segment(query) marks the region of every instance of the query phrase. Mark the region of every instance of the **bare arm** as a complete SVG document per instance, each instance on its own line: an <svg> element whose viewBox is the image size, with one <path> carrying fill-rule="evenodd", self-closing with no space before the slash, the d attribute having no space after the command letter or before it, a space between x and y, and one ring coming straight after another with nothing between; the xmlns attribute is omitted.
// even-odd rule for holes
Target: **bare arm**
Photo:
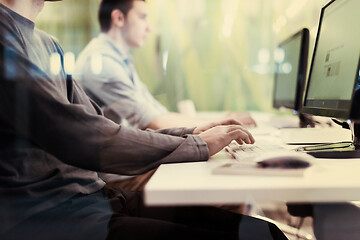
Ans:
<svg viewBox="0 0 360 240"><path fill-rule="evenodd" d="M158 117L151 122L147 127L151 129L158 129L178 127L186 127L190 128L205 125L214 122L226 121L230 119L235 120L228 124L240 124L246 126L252 126L256 125L255 121L251 118L250 114L246 113L247 112L241 113L232 113L225 115L225 114L221 117L206 117L190 116L178 113L171 112L167 114ZM225 124L220 124L223 125Z"/></svg>
<svg viewBox="0 0 360 240"><path fill-rule="evenodd" d="M158 117L151 122L147 127L147 128L154 129L172 128L177 127L187 127L189 128L199 126L207 123L209 122L204 119L202 119L197 117L193 117L186 115L183 114L170 112L170 113Z"/></svg>

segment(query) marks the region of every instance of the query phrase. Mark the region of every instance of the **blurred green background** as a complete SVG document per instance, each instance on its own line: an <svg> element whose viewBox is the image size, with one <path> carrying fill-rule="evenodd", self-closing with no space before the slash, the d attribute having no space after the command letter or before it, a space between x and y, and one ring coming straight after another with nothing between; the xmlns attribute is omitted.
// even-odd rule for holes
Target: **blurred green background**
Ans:
<svg viewBox="0 0 360 240"><path fill-rule="evenodd" d="M310 58L315 40L321 8L329 1L327 0L148 0L149 14L149 19L152 26L152 32L144 47L133 51L135 63L138 73L149 89L160 102L173 111L177 111L177 102L186 99L192 99L198 111L241 111L250 110L271 111L273 82L274 60L274 51L279 42L304 27L311 29L310 48ZM97 19L97 11L100 0L65 0L61 2L46 3L44 9L37 20L37 27L50 33L58 39L65 52L72 52L77 56L90 40L99 34L99 27Z"/></svg>

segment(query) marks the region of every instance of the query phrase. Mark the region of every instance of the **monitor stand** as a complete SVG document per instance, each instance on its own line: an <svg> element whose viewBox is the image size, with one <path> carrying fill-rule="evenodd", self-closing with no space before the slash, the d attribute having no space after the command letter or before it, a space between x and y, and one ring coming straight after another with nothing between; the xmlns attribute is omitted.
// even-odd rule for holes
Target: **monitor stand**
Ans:
<svg viewBox="0 0 360 240"><path fill-rule="evenodd" d="M304 128L315 127L315 122L312 117L311 115L300 112L299 111L298 115L300 123L300 128Z"/></svg>
<svg viewBox="0 0 360 240"><path fill-rule="evenodd" d="M352 142L343 142L323 144L315 145L304 149L304 153L305 152L317 158L360 158L360 147L359 143L360 137L360 123L350 123L350 129L352 133Z"/></svg>

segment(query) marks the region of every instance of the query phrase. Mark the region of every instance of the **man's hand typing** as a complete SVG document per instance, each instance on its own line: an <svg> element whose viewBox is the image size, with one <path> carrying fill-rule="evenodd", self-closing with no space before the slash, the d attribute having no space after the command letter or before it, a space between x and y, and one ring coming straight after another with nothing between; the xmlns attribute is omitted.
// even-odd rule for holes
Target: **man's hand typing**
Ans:
<svg viewBox="0 0 360 240"><path fill-rule="evenodd" d="M200 137L207 143L209 151L210 156L215 154L221 150L230 143L234 140L238 142L240 145L244 144L252 144L256 141L250 132L240 125L221 125L217 126L210 128L210 129L199 134Z"/></svg>

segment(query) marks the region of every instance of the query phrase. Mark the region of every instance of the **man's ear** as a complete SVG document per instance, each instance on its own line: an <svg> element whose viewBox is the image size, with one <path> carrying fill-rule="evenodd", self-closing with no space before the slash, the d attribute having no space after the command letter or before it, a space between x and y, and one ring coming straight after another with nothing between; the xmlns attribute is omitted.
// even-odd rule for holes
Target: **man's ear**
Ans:
<svg viewBox="0 0 360 240"><path fill-rule="evenodd" d="M118 10L119 9L114 9L111 13L112 25L116 26L121 28L122 27L125 25L125 17L122 11Z"/></svg>

